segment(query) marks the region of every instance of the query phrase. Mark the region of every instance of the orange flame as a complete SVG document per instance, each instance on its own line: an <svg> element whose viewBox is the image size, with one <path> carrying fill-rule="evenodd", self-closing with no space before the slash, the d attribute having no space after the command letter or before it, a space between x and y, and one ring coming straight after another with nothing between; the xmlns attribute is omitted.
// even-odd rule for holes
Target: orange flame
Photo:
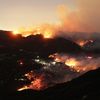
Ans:
<svg viewBox="0 0 100 100"><path fill-rule="evenodd" d="M83 70L86 71L81 67L79 66L80 64L81 63L74 58L71 58L65 61L65 65L69 66L69 67L77 72L79 72Z"/></svg>
<svg viewBox="0 0 100 100"><path fill-rule="evenodd" d="M95 58L94 60L92 56L80 57L73 57L69 55L65 54L67 55L62 55L61 53L61 55L57 53L54 54L49 56L49 57L54 59L55 62L59 62L63 63L72 70L76 72L81 72L79 73L83 72L82 73L86 72L90 70L93 70L97 68L98 64L96 64L96 60ZM99 60L99 59L100 58L96 59ZM92 42L91 40L90 42Z"/></svg>
<svg viewBox="0 0 100 100"><path fill-rule="evenodd" d="M25 29L27 28L21 28L17 30L14 30L13 33L14 35L19 34L20 34L25 37L29 36L30 35L35 35L39 34L43 35L44 38L52 38L54 36L55 30L53 26L52 25L44 24L46 25L42 25L38 27L30 28Z"/></svg>
<svg viewBox="0 0 100 100"><path fill-rule="evenodd" d="M82 47L86 44L90 42L91 43L95 42L92 40L78 40L76 43L78 44Z"/></svg>
<svg viewBox="0 0 100 100"><path fill-rule="evenodd" d="M30 72L26 74L25 73L25 78L26 76L28 80L32 82L28 85L26 85L18 89L18 91L22 91L28 89L40 90L46 88L47 86L47 85L44 80L44 75L43 74L41 75L37 75L35 72L34 74L32 70L31 72Z"/></svg>
<svg viewBox="0 0 100 100"><path fill-rule="evenodd" d="M29 89L28 86L23 86L23 87L18 89L17 91L21 91Z"/></svg>
<svg viewBox="0 0 100 100"><path fill-rule="evenodd" d="M42 77L38 77L40 78L37 78L33 81L31 83L30 88L32 88L36 90L39 90L44 87L44 85L42 81Z"/></svg>
<svg viewBox="0 0 100 100"><path fill-rule="evenodd" d="M78 40L76 43L82 47L88 42L84 40Z"/></svg>
<svg viewBox="0 0 100 100"><path fill-rule="evenodd" d="M79 63L79 62L75 60L77 59L72 58L65 61L66 66L67 65L71 67L71 68L75 68Z"/></svg>
<svg viewBox="0 0 100 100"><path fill-rule="evenodd" d="M51 38L53 33L52 32L51 30L46 30L48 31L45 31L43 35L44 35L44 38Z"/></svg>
<svg viewBox="0 0 100 100"><path fill-rule="evenodd" d="M56 53L57 54L50 55L49 57L54 59L55 62L61 62L66 64L64 65L66 65L77 72L80 72L81 70L79 66L80 64L81 63L74 58L70 57L66 55L67 56L60 56L60 55Z"/></svg>

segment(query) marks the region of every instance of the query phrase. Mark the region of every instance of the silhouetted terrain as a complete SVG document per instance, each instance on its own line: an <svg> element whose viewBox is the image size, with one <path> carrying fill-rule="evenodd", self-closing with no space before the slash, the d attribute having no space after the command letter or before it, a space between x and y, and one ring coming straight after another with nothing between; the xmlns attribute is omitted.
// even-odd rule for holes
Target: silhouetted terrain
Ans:
<svg viewBox="0 0 100 100"><path fill-rule="evenodd" d="M62 100L67 100L65 99L70 100L99 100L100 98L100 69L98 69L94 71L91 71L82 76L78 78L73 80L73 81L66 83L54 86L54 87L46 89L47 90L41 91L25 90L25 91L13 93L6 96L10 99L8 100L12 100L16 98L18 100L23 100L21 99L27 100L31 99L36 100L42 100L40 99L47 100L55 100L53 99Z"/></svg>
<svg viewBox="0 0 100 100"><path fill-rule="evenodd" d="M86 55L90 52L89 51L85 51L78 45L72 41L59 37L51 39L44 39L42 35L31 35L27 37L23 37L19 34L14 36L11 32L7 31L0 31L0 96L0 100L5 100L3 99L10 100L15 100L13 99L22 100L31 100L29 99L38 100L42 100L40 99L47 100L51 100L55 99L62 100L72 100L99 100L100 98L100 73L100 69L95 70L89 72L78 78L74 79L73 78L77 77L81 73L71 70L67 65L57 62L56 65L52 58L49 58L49 55L57 53L63 53L70 54L76 56L81 55L79 54ZM35 74L37 75L37 74L41 75L43 73L46 77L45 81L47 82L48 87L44 88L44 89L39 91L33 90L26 90L19 92L17 92L17 88L18 89L24 85L28 84L31 82L23 75L33 70L34 70ZM72 75L70 81L72 78L73 80L69 82L56 85L53 82L57 79L62 79L63 75L67 73L70 75ZM55 68L53 73L51 69L50 70L51 71L45 70L44 72L43 68L48 68L48 70L50 66L50 68ZM56 72L56 68L57 68L62 72L60 73ZM60 65L62 68L64 69L61 69L60 70ZM53 62L55 64L50 64ZM93 53L93 51L89 53ZM63 72L62 70L64 70L64 74Z"/></svg>
<svg viewBox="0 0 100 100"><path fill-rule="evenodd" d="M37 36L31 35L27 37L22 37L20 34L15 36L11 34L13 33L5 31L0 31L0 39L1 37L0 41L1 41L0 45L3 47L6 47L4 48L5 50L3 51L7 50L5 48L8 48L8 50L15 50L22 49L34 52L37 52L43 55L47 54L47 55L58 52L62 52L77 53L81 52L82 49L78 45L71 41L67 40L63 38L57 37L59 38L49 39L44 39L42 35L35 35ZM4 49L2 48L1 48L2 50Z"/></svg>

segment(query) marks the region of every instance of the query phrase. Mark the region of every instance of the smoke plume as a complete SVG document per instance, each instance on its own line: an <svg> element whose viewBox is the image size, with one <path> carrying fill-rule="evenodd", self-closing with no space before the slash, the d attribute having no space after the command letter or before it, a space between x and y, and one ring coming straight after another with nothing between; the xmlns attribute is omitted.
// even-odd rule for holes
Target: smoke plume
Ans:
<svg viewBox="0 0 100 100"><path fill-rule="evenodd" d="M59 5L57 8L58 15L59 21L57 25L51 24L43 24L41 25L37 28L32 28L30 31L30 29L17 32L18 33L20 33L26 36L30 34L41 34L46 38L51 38L57 36L61 36L74 41L76 42L77 41L84 41L91 40L95 41L96 39L95 45L93 46L97 46L93 48L100 48L99 45L100 44L98 40L100 40L100 27L99 29L100 23L100 14L99 10L100 6L100 0L90 1L91 0L86 1L88 0L75 0L76 2L76 7L74 9L66 5ZM16 30L14 33L16 34Z"/></svg>
<svg viewBox="0 0 100 100"><path fill-rule="evenodd" d="M99 13L100 5L100 1L98 0L93 1L89 0L88 1L86 0L76 0L76 8L74 10L66 5L60 5L58 8L59 15L61 22L61 26L64 31L73 32L100 32L100 19L99 21L100 17L100 11Z"/></svg>
<svg viewBox="0 0 100 100"><path fill-rule="evenodd" d="M100 27L99 29L100 25L100 19L99 21L100 17L100 11L99 13L100 6L100 0L91 0L93 1L89 0L77 0L77 1L79 12L80 19L83 24L83 27L88 26L89 26L91 31L94 32L100 32Z"/></svg>

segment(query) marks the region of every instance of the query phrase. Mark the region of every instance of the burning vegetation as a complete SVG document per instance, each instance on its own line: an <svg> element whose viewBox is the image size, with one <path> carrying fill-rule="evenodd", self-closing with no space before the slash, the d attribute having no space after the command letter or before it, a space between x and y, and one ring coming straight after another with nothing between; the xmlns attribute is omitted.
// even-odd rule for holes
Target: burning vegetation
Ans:
<svg viewBox="0 0 100 100"><path fill-rule="evenodd" d="M82 47L83 47L87 44L89 43L93 43L95 41L91 40L79 40L75 42L78 44Z"/></svg>
<svg viewBox="0 0 100 100"><path fill-rule="evenodd" d="M20 34L25 37L29 36L30 35L35 35L39 34L43 35L44 38L53 38L56 31L56 30L52 25L47 24L43 25L40 25L42 26L31 28L33 29L27 28L20 29L13 31L13 34L17 35L15 34Z"/></svg>
<svg viewBox="0 0 100 100"><path fill-rule="evenodd" d="M10 38L6 38L9 40L5 46L9 46L8 47L7 49L3 48L5 49L1 52L6 52L7 55L9 49L10 55L10 56L6 58L8 60L7 61L11 59L10 63L11 62L14 60L15 66L17 66L17 73L20 73L20 75L18 75L16 79L14 76L14 80L19 82L23 83L22 85L18 86L17 91L20 91L28 89L38 90L43 90L47 88L55 85L58 84L70 81L75 78L87 72L88 71L97 69L100 65L99 60L100 62L100 57L95 56L93 55L89 55L86 53L84 51L78 44L80 44L83 48L87 43L91 43L95 42L91 39L85 41L79 41L77 39L73 39L74 42L73 42L62 37L59 38L55 37L55 34L59 32L54 30L52 27L46 27L43 29L39 27L39 28L36 29L36 31L27 31L20 33L22 32L14 32L15 35L11 36L11 34L10 33ZM24 35L17 38L18 34L17 36L17 33ZM76 40L78 41L77 44L76 43L75 44ZM12 38L15 36L16 38ZM8 50L7 51L4 51L4 50ZM43 36L43 37L40 36L44 35ZM3 42L5 42L4 39ZM5 58L4 61L6 61ZM10 40L11 37L11 42Z"/></svg>
<svg viewBox="0 0 100 100"><path fill-rule="evenodd" d="M27 90L25 89L30 89L39 90L47 88L47 84L45 83L45 79L44 75L38 75L35 73L33 73L33 71L30 72L24 75L30 82L30 84L28 85L23 86L23 87L18 89L18 91Z"/></svg>
<svg viewBox="0 0 100 100"><path fill-rule="evenodd" d="M48 56L49 60L47 61L43 59L42 60L39 56L37 59L34 59L35 62L39 64L41 64L41 73L37 72L36 72L33 70L28 73L24 75L30 82L29 84L25 85L22 87L17 90L20 91L27 89L42 90L43 90L47 88L55 85L56 84L57 84L69 81L87 72L91 70L93 70L97 69L100 64L98 61L100 60L100 58L95 58L91 56L79 56L81 57L74 56L67 54L62 54L56 53ZM48 75L48 79L47 77ZM58 78L59 76L59 80ZM50 60L51 59L53 60ZM48 73L45 73L46 72Z"/></svg>

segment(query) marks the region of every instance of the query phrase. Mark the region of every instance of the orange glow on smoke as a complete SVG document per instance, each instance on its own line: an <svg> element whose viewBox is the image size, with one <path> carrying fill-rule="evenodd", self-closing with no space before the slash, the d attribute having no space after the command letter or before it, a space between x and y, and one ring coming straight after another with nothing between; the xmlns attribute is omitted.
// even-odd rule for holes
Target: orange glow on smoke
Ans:
<svg viewBox="0 0 100 100"><path fill-rule="evenodd" d="M23 35L22 36L26 37L30 35L35 35L39 34L43 35L44 38L52 38L55 32L55 28L54 30L53 26L47 25L42 26L38 27L30 28L25 29L27 28L21 28L17 30L14 30L13 33L14 35L19 34Z"/></svg>
<svg viewBox="0 0 100 100"><path fill-rule="evenodd" d="M18 89L17 91L21 91L29 89L28 88L28 86L23 86L23 87Z"/></svg>

